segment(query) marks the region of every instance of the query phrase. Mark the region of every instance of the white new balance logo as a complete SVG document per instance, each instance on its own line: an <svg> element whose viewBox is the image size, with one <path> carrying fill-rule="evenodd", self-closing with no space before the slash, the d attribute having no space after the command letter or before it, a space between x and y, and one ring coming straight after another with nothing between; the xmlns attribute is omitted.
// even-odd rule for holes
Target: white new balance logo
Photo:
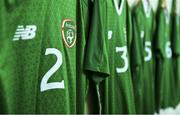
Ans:
<svg viewBox="0 0 180 115"><path fill-rule="evenodd" d="M21 40L19 39L25 40L29 40L35 38L36 34L37 27L35 26L37 25L27 25L24 29L24 26L23 25L19 25L16 30L13 40L14 41Z"/></svg>

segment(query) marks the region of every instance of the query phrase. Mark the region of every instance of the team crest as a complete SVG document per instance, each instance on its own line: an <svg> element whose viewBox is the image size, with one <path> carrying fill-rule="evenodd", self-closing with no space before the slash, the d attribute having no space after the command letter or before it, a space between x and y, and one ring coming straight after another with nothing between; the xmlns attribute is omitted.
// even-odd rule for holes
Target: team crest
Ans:
<svg viewBox="0 0 180 115"><path fill-rule="evenodd" d="M66 45L66 46L70 48L74 46L76 42L76 24L70 19L64 19L62 23L62 36L63 40Z"/></svg>

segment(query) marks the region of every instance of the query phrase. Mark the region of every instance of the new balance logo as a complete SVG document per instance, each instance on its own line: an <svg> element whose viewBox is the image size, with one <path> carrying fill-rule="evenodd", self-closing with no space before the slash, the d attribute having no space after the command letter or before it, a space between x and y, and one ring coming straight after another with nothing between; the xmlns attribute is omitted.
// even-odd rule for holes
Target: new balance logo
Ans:
<svg viewBox="0 0 180 115"><path fill-rule="evenodd" d="M24 40L29 40L35 38L36 34L37 26L35 25L27 25L25 28L23 25L19 25L17 28L14 36L13 41L17 41L21 39Z"/></svg>

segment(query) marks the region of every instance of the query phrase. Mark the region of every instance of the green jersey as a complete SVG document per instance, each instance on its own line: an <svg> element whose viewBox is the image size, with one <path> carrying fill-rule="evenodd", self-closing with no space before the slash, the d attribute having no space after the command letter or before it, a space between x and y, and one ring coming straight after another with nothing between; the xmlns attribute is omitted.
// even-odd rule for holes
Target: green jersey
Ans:
<svg viewBox="0 0 180 115"><path fill-rule="evenodd" d="M156 51L157 61L156 82L156 90L157 88L156 97L157 101L156 99L158 109L163 108L170 107L168 106L173 106L174 102L171 100L174 99L174 91L173 93L174 87L174 83L172 63L172 59L171 40L171 29L170 31L171 23L171 17L170 13L168 13L167 9L161 7L159 12L158 23L159 24L158 26L157 37L155 42L156 44Z"/></svg>
<svg viewBox="0 0 180 115"><path fill-rule="evenodd" d="M128 25L132 23L129 20L130 17L127 4L125 0L121 0L120 4L117 0L95 0L94 3L92 20L92 24L90 32L90 36L87 49L86 56L86 61L85 68L93 73L92 76L96 83L101 83L97 89L99 88L98 96L100 96L100 104L102 107L102 113L135 113L134 97L134 93L132 85L132 81L131 77L129 57L129 47L131 42L130 37L130 33L130 29Z"/></svg>
<svg viewBox="0 0 180 115"><path fill-rule="evenodd" d="M152 37L154 29L153 24L154 26L153 14L152 10L148 1L144 0L143 0L139 2L139 3L135 8L133 11L133 25L134 35L132 52L133 52L132 56L133 54L132 64L133 62L132 71L134 80L134 84L137 88L134 87L135 91L138 90L138 92L136 96L136 101L138 101L136 107L137 112L142 113L149 113L153 114L154 112L154 66L153 62L152 45Z"/></svg>
<svg viewBox="0 0 180 115"><path fill-rule="evenodd" d="M48 1L42 0L0 0L4 2L0 6L6 7L4 12L1 13L4 17L3 27L5 28L3 41L6 40L3 44L5 44L8 48L4 57L4 59L0 58L0 63L4 62L4 64L1 68L0 75L2 84L4 88L4 94L6 98L7 108L8 113L76 113L76 44L76 6L77 4L75 0L69 0L65 1L57 0Z"/></svg>

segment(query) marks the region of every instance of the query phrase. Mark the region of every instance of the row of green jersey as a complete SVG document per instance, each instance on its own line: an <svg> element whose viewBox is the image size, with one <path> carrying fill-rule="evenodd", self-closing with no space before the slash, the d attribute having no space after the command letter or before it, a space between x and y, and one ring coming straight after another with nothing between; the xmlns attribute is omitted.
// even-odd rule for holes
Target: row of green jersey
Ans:
<svg viewBox="0 0 180 115"><path fill-rule="evenodd" d="M180 99L180 90L179 92L180 85L179 68L180 60L179 56L180 52L179 44L180 38L179 31L179 15L173 14L173 25L175 33L172 38L171 23L171 15L167 12L165 8L159 7L157 15L157 23L155 23L155 14L152 10L147 0L141 0L131 11L126 0L68 0L64 1L58 0L52 0L48 1L42 0L1 0L0 3L0 60L0 113L94 113L101 113L105 114L112 113L153 113L157 110L171 106L175 106Z"/></svg>

